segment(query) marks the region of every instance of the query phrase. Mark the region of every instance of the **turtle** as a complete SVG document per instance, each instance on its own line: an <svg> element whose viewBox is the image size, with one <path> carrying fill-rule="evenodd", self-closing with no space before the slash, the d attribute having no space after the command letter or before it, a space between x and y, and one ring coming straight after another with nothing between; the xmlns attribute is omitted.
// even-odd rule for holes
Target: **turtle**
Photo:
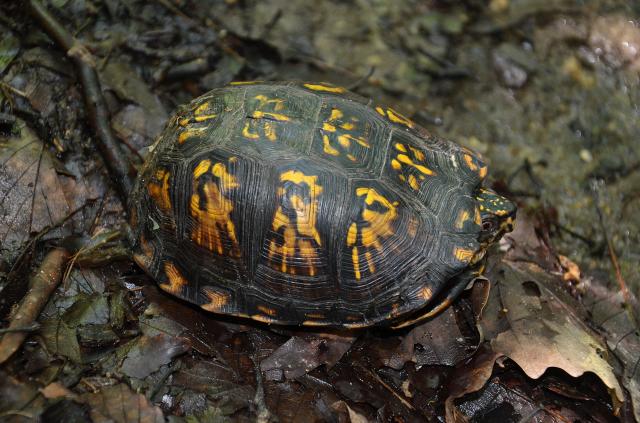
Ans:
<svg viewBox="0 0 640 423"><path fill-rule="evenodd" d="M328 82L235 82L204 94L178 109L152 147L132 190L130 222L135 261L168 293L220 315L243 317L270 324L354 328L385 325L399 327L427 318L446 308L482 270L486 251L513 227L517 207L510 201L483 185L488 169L481 156L455 143L433 135L401 113Z"/></svg>

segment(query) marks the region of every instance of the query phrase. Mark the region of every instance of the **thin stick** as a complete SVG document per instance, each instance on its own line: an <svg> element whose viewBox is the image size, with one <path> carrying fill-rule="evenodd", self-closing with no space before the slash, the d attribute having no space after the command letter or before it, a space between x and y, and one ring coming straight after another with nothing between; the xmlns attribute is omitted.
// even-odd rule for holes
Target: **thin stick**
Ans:
<svg viewBox="0 0 640 423"><path fill-rule="evenodd" d="M65 249L55 249L49 252L30 280L30 288L21 302L8 327L9 331L5 333L0 342L0 365L8 359L18 350L26 338L28 333L24 331L25 328L31 327L48 301L50 296L59 284L61 280L63 272L63 267L68 258L69 254ZM13 331L19 328L23 330Z"/></svg>
<svg viewBox="0 0 640 423"><path fill-rule="evenodd" d="M120 149L117 141L113 134L109 122L109 114L102 93L93 58L86 48L67 31L55 17L49 13L45 7L37 0L30 0L26 2L28 11L35 20L39 22L48 35L73 58L81 81L90 124L95 134L98 148L110 172L111 178L115 183L121 198L126 208L129 194L133 185L133 180L131 167Z"/></svg>

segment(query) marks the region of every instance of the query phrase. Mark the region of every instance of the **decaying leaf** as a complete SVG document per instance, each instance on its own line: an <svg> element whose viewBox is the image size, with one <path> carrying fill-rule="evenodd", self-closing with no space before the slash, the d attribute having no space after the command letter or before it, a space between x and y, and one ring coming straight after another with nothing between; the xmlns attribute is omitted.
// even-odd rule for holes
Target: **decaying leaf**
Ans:
<svg viewBox="0 0 640 423"><path fill-rule="evenodd" d="M412 329L403 339L396 351L389 359L385 360L385 365L399 370L409 361L415 362L418 368L425 365L447 365L452 366L470 356L475 349L475 345L461 333L456 321L455 312L451 307L444 312Z"/></svg>
<svg viewBox="0 0 640 423"><path fill-rule="evenodd" d="M607 349L569 305L570 298L557 288L562 286L562 280L540 270L538 266L509 262L505 262L495 269L491 278L494 285L481 325L486 321L500 321L498 325L485 327L484 332L495 352L507 356L517 363L529 377L537 379L549 368L554 367L562 369L572 376L577 377L587 372L594 372L612 392L614 403L624 401L624 395L611 367L605 358Z"/></svg>
<svg viewBox="0 0 640 423"><path fill-rule="evenodd" d="M64 191L51 159L42 143L28 127L23 125L18 137L0 138L0 244L4 253L13 258L31 234L60 223L70 213L70 208L66 200ZM49 234L59 236L62 232L56 231Z"/></svg>
<svg viewBox="0 0 640 423"><path fill-rule="evenodd" d="M134 344L129 350L127 355L121 366L121 371L125 374L129 376L141 379L146 377L155 371L159 369L162 365L167 364L175 357L189 350L190 345L187 339L183 338L170 336L161 333L151 337L144 335L136 339Z"/></svg>
<svg viewBox="0 0 640 423"><path fill-rule="evenodd" d="M262 371L266 373L268 379L281 380L283 374L288 379L294 379L307 373L323 364L330 367L340 360L343 354L348 351L356 337L346 337L324 334L326 335L312 336L305 338L293 336L270 356L261 362L260 367Z"/></svg>
<svg viewBox="0 0 640 423"><path fill-rule="evenodd" d="M617 288L615 292L593 280L585 294L590 302L589 308L594 322L602 331L611 352L622 364L623 370L622 383L629 393L631 399L633 412L636 420L640 422L640 370L640 331L637 320L633 317L638 315L637 300L633 297L635 304L628 304L623 307L624 302L623 295Z"/></svg>
<svg viewBox="0 0 640 423"><path fill-rule="evenodd" d="M90 415L93 423L164 423L164 419L163 414L159 407L152 405L144 395L135 393L126 384L120 384L113 386L103 387L99 392L86 394L81 396L82 401L91 407Z"/></svg>

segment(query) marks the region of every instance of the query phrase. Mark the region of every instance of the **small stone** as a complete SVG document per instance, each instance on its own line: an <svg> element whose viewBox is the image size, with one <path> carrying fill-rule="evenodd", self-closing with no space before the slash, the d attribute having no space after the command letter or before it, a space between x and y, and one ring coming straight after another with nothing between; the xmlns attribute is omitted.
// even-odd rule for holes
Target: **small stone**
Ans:
<svg viewBox="0 0 640 423"><path fill-rule="evenodd" d="M581 149L579 153L579 155L580 159L586 163L588 163L592 162L593 158L593 157L590 151L586 149Z"/></svg>

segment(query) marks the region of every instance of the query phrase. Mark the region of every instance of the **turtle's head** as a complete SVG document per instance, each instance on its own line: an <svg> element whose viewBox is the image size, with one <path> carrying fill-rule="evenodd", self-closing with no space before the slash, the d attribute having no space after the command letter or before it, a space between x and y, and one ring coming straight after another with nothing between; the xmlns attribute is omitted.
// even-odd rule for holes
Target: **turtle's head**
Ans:
<svg viewBox="0 0 640 423"><path fill-rule="evenodd" d="M481 217L482 223L482 227L479 240L482 245L487 246L496 242L505 234L512 231L517 209L514 203L492 190L485 188L480 188L476 196Z"/></svg>

